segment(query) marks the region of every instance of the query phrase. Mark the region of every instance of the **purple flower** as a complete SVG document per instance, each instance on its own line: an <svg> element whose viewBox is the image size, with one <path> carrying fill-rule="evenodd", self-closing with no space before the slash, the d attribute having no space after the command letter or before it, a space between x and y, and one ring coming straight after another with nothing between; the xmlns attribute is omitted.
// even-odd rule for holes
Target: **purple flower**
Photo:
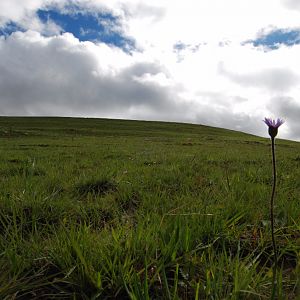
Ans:
<svg viewBox="0 0 300 300"><path fill-rule="evenodd" d="M277 128L283 124L285 122L282 119L278 118L277 121L270 118L266 118L262 121L264 121L266 125L270 127Z"/></svg>
<svg viewBox="0 0 300 300"><path fill-rule="evenodd" d="M270 134L271 138L275 138L278 132L278 129L284 122L285 121L279 118L276 120L274 120L270 118L266 118L262 121L269 127L269 136Z"/></svg>

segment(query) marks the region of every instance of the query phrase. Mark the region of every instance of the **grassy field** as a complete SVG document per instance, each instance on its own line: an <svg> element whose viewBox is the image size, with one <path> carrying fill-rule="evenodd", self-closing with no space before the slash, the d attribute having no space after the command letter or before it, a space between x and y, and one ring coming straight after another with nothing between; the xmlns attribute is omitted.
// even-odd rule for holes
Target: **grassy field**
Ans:
<svg viewBox="0 0 300 300"><path fill-rule="evenodd" d="M270 140L238 132L197 125L169 123L96 119L54 118L1 118L0 124L0 299L233 299L269 299L271 293L273 260L269 216L269 201L272 184ZM276 233L281 267L278 283L278 299L296 299L299 294L300 264L300 143L277 139L276 147L278 163L278 187L275 201Z"/></svg>

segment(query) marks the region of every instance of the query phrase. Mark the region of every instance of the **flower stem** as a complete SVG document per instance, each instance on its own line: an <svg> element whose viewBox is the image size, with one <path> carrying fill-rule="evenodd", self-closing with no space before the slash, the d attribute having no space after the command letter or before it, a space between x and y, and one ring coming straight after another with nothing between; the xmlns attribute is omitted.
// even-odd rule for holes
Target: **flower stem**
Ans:
<svg viewBox="0 0 300 300"><path fill-rule="evenodd" d="M271 198L270 203L270 212L271 230L272 242L274 254L274 264L273 273L272 292L272 299L275 299L276 289L276 276L278 264L277 250L275 238L274 229L274 203L276 184L276 167L275 146L275 138L271 136L272 146L272 154L273 174L273 185Z"/></svg>

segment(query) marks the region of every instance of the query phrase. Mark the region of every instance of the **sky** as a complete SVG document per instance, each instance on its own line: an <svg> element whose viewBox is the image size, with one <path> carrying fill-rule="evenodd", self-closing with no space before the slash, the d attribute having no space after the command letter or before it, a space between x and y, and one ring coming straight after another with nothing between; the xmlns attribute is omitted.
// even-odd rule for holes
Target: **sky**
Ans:
<svg viewBox="0 0 300 300"><path fill-rule="evenodd" d="M91 117L171 121L208 125L236 130L267 137L267 127L262 121L265 117L282 118L286 121L279 131L279 138L300 140L300 0L171 0L109 0L0 0L0 115L11 116L58 116Z"/></svg>

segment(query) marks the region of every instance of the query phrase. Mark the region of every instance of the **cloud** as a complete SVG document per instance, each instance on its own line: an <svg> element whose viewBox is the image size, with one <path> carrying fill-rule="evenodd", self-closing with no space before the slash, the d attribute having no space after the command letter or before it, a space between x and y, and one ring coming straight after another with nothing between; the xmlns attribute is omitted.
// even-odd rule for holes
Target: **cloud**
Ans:
<svg viewBox="0 0 300 300"><path fill-rule="evenodd" d="M56 37L46 38L34 32L27 32L23 33L16 33L7 38L1 40L0 54L2 58L0 66L0 84L2 92L1 97L2 106L1 114L47 114L50 108L51 114L59 114L63 113L70 114L74 111L77 114L89 114L99 110L99 113L126 110L132 106L163 107L170 101L168 93L158 86L142 83L134 78L142 76L146 73L155 74L161 71L159 66L152 63L137 63L131 62L131 58L116 49L110 48L104 44L95 45L91 43L82 43L69 34ZM101 65L102 61L107 59L106 52L113 56L123 56L130 66L114 70L115 74L107 72ZM94 51L98 52L96 56Z"/></svg>
<svg viewBox="0 0 300 300"><path fill-rule="evenodd" d="M284 92L289 90L294 86L298 85L299 79L299 75L292 71L288 69L284 68L272 68L268 69L260 70L256 72L246 73L245 74L233 72L226 69L221 62L219 65L219 73L224 76L236 83L246 87L259 88L265 88L271 91L280 92Z"/></svg>
<svg viewBox="0 0 300 300"><path fill-rule="evenodd" d="M35 10L39 8L41 5L43 1L39 0L36 1L32 0L27 1L9 0L4 0L0 2L0 26L2 26L7 22L13 21L14 22L20 22L32 16Z"/></svg>
<svg viewBox="0 0 300 300"><path fill-rule="evenodd" d="M59 34L61 30L60 26L51 20L41 21L36 14L37 10L51 2L50 0L43 1L39 0L34 1L34 0L23 1L13 0L2 0L0 3L0 28L4 33L8 31L10 35L10 28L12 25L24 31L29 30L34 30L46 35L52 35Z"/></svg>
<svg viewBox="0 0 300 300"><path fill-rule="evenodd" d="M283 0L283 4L288 8L294 10L300 10L300 2L297 0Z"/></svg>
<svg viewBox="0 0 300 300"><path fill-rule="evenodd" d="M150 22L154 22L152 23L158 22L164 18L166 14L166 9L165 7L146 4L140 2L136 3L132 3L126 6L124 2L123 8L128 19L132 18L145 19L145 18L150 20Z"/></svg>
<svg viewBox="0 0 300 300"><path fill-rule="evenodd" d="M173 52L176 53L177 57L177 62L182 62L185 56L189 54L190 53L194 53L198 51L201 46L205 46L208 44L204 42L201 42L197 44L192 45L190 44L186 44L180 41L177 41L173 46Z"/></svg>
<svg viewBox="0 0 300 300"><path fill-rule="evenodd" d="M286 120L288 120L288 137L300 139L300 118L299 120L300 112L300 100L296 101L293 97L283 96L281 97L277 96L279 97L274 97L270 99L268 106L270 110L271 111L276 114L281 116Z"/></svg>

